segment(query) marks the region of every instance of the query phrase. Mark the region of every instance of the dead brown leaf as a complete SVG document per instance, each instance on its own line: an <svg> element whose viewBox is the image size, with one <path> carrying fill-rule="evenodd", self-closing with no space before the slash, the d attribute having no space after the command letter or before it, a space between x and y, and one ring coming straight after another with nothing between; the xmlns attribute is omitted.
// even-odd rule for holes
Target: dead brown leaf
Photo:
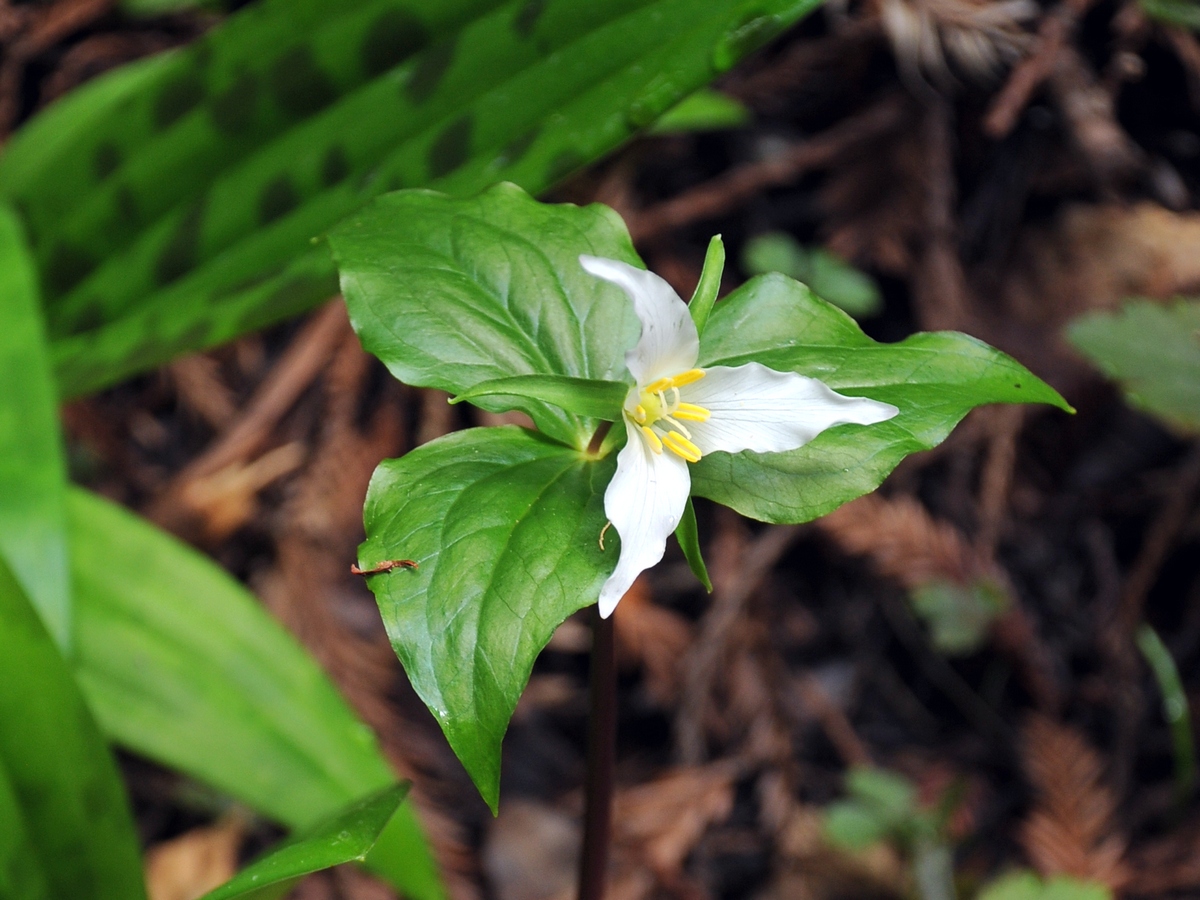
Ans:
<svg viewBox="0 0 1200 900"><path fill-rule="evenodd" d="M231 816L212 826L194 829L179 837L159 844L149 849L146 855L145 872L149 900L194 900L227 881L234 875L237 869L238 854L245 832L245 824L239 816Z"/></svg>
<svg viewBox="0 0 1200 900"><path fill-rule="evenodd" d="M1026 772L1036 792L1036 802L1021 827L1020 841L1031 862L1044 875L1065 874L1102 883L1118 892L1127 882L1130 873L1124 860L1127 841L1118 824L1116 798L1104 779L1104 765L1099 755L1078 731L1044 717L1032 717L1023 731L1022 750Z"/></svg>

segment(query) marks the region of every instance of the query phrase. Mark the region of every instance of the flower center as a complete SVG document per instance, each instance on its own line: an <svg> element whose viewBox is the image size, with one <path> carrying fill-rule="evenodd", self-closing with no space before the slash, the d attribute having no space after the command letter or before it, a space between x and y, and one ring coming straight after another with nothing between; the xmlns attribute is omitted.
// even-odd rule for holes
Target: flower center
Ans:
<svg viewBox="0 0 1200 900"><path fill-rule="evenodd" d="M674 376L659 379L642 389L632 410L627 410L627 414L640 429L654 452L662 453L664 447L690 463L698 462L702 455L696 444L692 442L690 433L680 420L702 422L710 418L710 411L699 405L681 402L679 388L700 380L706 373L697 367Z"/></svg>

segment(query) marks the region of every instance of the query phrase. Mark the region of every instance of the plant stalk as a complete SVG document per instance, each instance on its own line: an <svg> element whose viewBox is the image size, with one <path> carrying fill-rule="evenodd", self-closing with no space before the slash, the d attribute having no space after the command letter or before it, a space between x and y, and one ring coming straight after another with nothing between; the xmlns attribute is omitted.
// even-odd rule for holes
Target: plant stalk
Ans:
<svg viewBox="0 0 1200 900"><path fill-rule="evenodd" d="M591 712L590 716L584 825L579 874L579 900L602 900L606 883L607 865L611 836L612 802L615 757L616 713L616 677L613 618L600 618L598 608L593 608L593 644L590 671Z"/></svg>

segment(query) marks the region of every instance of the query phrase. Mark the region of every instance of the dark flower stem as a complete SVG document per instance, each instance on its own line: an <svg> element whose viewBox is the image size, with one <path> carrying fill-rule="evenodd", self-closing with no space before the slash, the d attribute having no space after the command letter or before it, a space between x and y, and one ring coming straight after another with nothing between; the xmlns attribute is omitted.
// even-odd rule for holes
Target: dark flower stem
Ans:
<svg viewBox="0 0 1200 900"><path fill-rule="evenodd" d="M593 643L590 677L591 711L589 730L585 817L579 876L579 900L602 900L605 887L611 829L616 723L616 681L613 618L602 619L595 607L593 613Z"/></svg>

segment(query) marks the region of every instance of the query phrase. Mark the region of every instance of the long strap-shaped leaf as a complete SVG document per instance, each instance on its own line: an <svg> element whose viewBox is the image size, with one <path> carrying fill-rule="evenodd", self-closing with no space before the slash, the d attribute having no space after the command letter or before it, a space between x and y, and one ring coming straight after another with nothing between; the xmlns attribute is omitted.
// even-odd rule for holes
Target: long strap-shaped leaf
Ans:
<svg viewBox="0 0 1200 900"><path fill-rule="evenodd" d="M216 88L193 71L191 103L162 135L146 142L148 99L185 77L172 69L113 115L130 118L133 138L105 160L117 166L89 189L75 182L77 214L63 213L65 200L42 201L38 192L57 168L98 172L101 143L90 135L15 187L5 173L36 168L23 161L33 150L17 141L17 163L0 164L0 192L22 198L35 230L46 281L56 289L49 311L60 390L68 395L95 389L188 349L209 346L308 307L331 293L333 282L327 251L309 242L380 191L428 184L461 195L506 178L536 192L617 145L741 56L815 6L817 0L711 0L700 8L686 0L515 0L499 7L479 1L469 23L456 28L453 14L423 28L430 46L374 78L365 77L362 60L340 68L310 47L303 70L327 89L291 122L261 102L249 115L288 124L269 139L202 143L212 138ZM189 52L192 68L235 72L238 54L300 53L285 40L266 45L246 39L248 9L206 40L207 53ZM433 4L393 4L392 16L404 7L424 23ZM367 21L366 2L351 5L357 22ZM449 5L463 19L468 8L464 1ZM107 248L108 259L92 258L93 247ZM153 199L166 181L170 200ZM133 225L114 226L124 215Z"/></svg>
<svg viewBox="0 0 1200 900"><path fill-rule="evenodd" d="M17 218L8 208L0 205L0 559L6 560L62 650L69 653L71 616L67 561L65 509L66 476L49 354L43 330L35 272Z"/></svg>
<svg viewBox="0 0 1200 900"><path fill-rule="evenodd" d="M77 678L104 731L116 742L214 786L289 827L303 828L395 780L370 731L357 719L318 666L241 586L208 560L132 514L85 491L75 490L68 498L73 566L77 595ZM429 900L443 896L437 869L410 805L403 806L385 830L367 864L411 898Z"/></svg>
<svg viewBox="0 0 1200 900"><path fill-rule="evenodd" d="M62 656L8 567L0 560L0 897L22 900L70 898L81 900L137 900L145 897L139 855L133 823L115 763Z"/></svg>

